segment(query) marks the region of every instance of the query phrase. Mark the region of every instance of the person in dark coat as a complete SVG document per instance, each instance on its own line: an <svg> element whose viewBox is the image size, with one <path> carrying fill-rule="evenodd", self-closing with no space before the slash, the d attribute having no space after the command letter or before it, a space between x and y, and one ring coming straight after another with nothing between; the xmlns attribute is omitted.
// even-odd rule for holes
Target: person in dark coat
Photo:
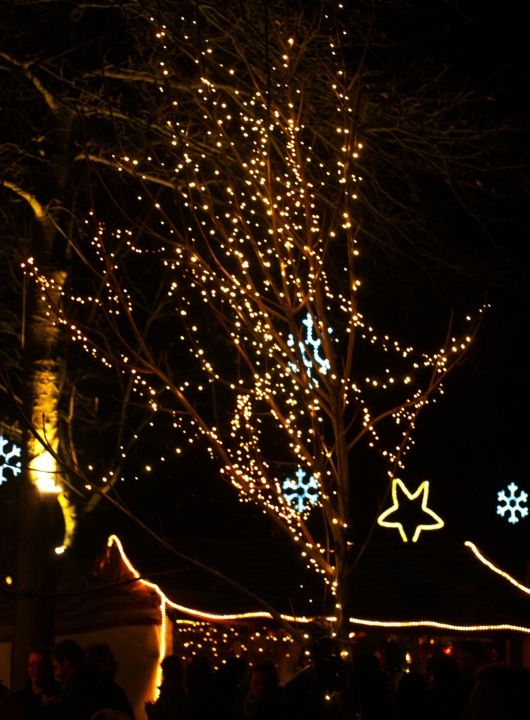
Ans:
<svg viewBox="0 0 530 720"><path fill-rule="evenodd" d="M87 666L84 651L74 640L68 639L60 642L53 648L52 657L55 679L61 683L62 690L53 701L44 708L43 720L89 720L96 711L112 707L113 695L113 689L111 684L96 667Z"/></svg>
<svg viewBox="0 0 530 720"><path fill-rule="evenodd" d="M219 696L215 689L215 676L211 668L200 664L189 663L185 676L186 698L177 708L174 716L174 720L234 720L234 714L229 704Z"/></svg>
<svg viewBox="0 0 530 720"><path fill-rule="evenodd" d="M27 720L23 709L19 703L14 698L8 688L3 685L0 680L0 720Z"/></svg>
<svg viewBox="0 0 530 720"><path fill-rule="evenodd" d="M245 697L244 704L244 717L254 720L284 720L288 716L286 703L283 689L279 684L276 668L272 662L264 662L253 667L250 677L250 690Z"/></svg>
<svg viewBox="0 0 530 720"><path fill-rule="evenodd" d="M28 663L28 679L24 689L14 693L14 698L22 707L28 720L40 720L45 703L59 693L61 688L60 684L53 679L53 668L49 649L39 645L29 654Z"/></svg>
<svg viewBox="0 0 530 720"><path fill-rule="evenodd" d="M125 692L115 681L115 679L119 666L111 649L108 644L92 644L85 648L86 666L97 668L109 682L109 689L112 694L110 708L120 711L128 715L131 720L135 720L133 711Z"/></svg>
<svg viewBox="0 0 530 720"><path fill-rule="evenodd" d="M425 720L428 716L428 701L427 690L424 679L420 674L410 672L404 674L400 681L396 694L395 702L396 708L395 716L396 720Z"/></svg>
<svg viewBox="0 0 530 720"><path fill-rule="evenodd" d="M391 715L392 709L387 676L381 671L379 658L372 653L367 653L355 659L354 664L353 687L354 709L365 720L387 720Z"/></svg>
<svg viewBox="0 0 530 720"><path fill-rule="evenodd" d="M530 716L530 669L519 667L505 663L493 663L479 668L475 675L476 683L471 695L468 708L462 716L463 720L524 720Z"/></svg>
<svg viewBox="0 0 530 720"><path fill-rule="evenodd" d="M430 709L430 720L460 720L463 712L467 706L469 694L463 677L454 658L450 657L444 657L434 672L432 678L432 687L428 692L428 702Z"/></svg>
<svg viewBox="0 0 530 720"><path fill-rule="evenodd" d="M216 685L217 691L222 698L226 700L236 715L237 716L242 713L242 709L244 694L242 687L242 682L245 676L246 664L244 660L240 657L230 657L217 673L216 678Z"/></svg>
<svg viewBox="0 0 530 720"><path fill-rule="evenodd" d="M176 708L185 699L184 680L184 666L182 660L177 655L168 655L163 659L161 664L162 674L162 681L158 698L155 702L145 702L145 709L149 720L170 720L175 717Z"/></svg>

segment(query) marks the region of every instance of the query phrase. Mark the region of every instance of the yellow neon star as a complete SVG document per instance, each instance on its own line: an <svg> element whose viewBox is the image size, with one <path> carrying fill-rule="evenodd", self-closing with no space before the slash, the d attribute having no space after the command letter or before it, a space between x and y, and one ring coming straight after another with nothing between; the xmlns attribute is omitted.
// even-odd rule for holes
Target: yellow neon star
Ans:
<svg viewBox="0 0 530 720"><path fill-rule="evenodd" d="M392 485L392 493L393 505L381 514L378 519L378 524L384 527L397 527L404 542L409 542L401 522L388 522L384 519L399 509L399 504L397 494L397 489L398 485L409 500L414 502L422 493L423 495L421 507L423 511L434 519L435 523L426 525L421 523L416 528L411 542L416 542L422 530L434 530L442 528L444 524L443 520L433 511L427 507L429 491L429 481L424 481L412 495L400 479L394 478Z"/></svg>

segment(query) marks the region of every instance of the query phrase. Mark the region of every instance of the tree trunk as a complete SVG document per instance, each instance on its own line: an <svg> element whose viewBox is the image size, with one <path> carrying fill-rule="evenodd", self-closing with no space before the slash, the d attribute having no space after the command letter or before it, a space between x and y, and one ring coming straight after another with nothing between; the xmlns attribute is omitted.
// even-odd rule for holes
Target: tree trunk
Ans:
<svg viewBox="0 0 530 720"><path fill-rule="evenodd" d="M12 688L17 690L23 687L27 677L27 656L35 645L54 645L54 599L41 596L55 590L54 548L61 543L63 531L57 497L60 488L55 461L27 428L23 438L23 469L19 482L19 525L17 586L19 594L16 604L12 665ZM49 309L47 300L35 283L29 283L28 310L23 363L24 375L23 408L26 416L54 450L58 449L58 427L59 373L58 350L59 330ZM50 269L52 234L45 220L41 225L44 232L39 244L39 252L35 254L36 265L51 280L49 292L55 302L59 302L61 289L67 276L64 271Z"/></svg>
<svg viewBox="0 0 530 720"><path fill-rule="evenodd" d="M19 495L19 509L18 589L20 593L50 592L54 590L53 537L50 528L51 504L56 502L54 497L42 499L39 492L30 480L30 473L26 468L20 476ZM12 659L12 675L11 686L14 691L23 688L27 678L27 663L29 652L37 645L54 645L54 606L52 598L18 596L16 604Z"/></svg>

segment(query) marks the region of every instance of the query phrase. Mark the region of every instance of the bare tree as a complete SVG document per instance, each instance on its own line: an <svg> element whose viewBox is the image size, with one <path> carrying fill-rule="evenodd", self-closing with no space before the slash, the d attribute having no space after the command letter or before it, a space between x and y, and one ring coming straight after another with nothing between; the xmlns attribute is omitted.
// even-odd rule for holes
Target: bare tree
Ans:
<svg viewBox="0 0 530 720"><path fill-rule="evenodd" d="M156 412L174 412L176 426L206 440L208 451L222 462L222 474L246 500L257 503L292 540L337 598L334 635L340 637L347 655L350 576L357 554L354 518L351 496L352 484L371 482L357 473L355 459L360 443L376 448L388 463L388 477L373 483L382 505L409 449L418 415L462 356L474 333L474 323L458 341L451 330L438 351L418 351L372 329L357 307L361 281L357 270L361 248L383 228L384 203L399 203L379 185L384 202L362 188L372 153L371 134L360 118L375 116L362 95L368 38L352 61L348 21L323 6L314 15L280 5L254 6L252 12L201 4L198 13L182 19L168 7L162 16L143 12L137 26L147 48L150 34L153 48L146 65L107 66L96 73L103 83L90 101L85 87L84 112L101 112L105 102L117 132L113 145L84 147L78 158L128 176L130 186L142 193L122 207L122 219L110 228L105 211L86 221L93 231L93 248L104 268L110 334L122 344L121 352L111 352L79 328L74 330L88 347L132 377L136 393ZM118 258L116 247L134 227L143 229L143 240L128 243L135 252L160 257L160 272L173 271L165 291L175 306L171 325L191 351L185 382L174 352L157 355L136 323L142 305L140 284L126 277L127 257ZM416 164L450 167L450 153L439 146L442 138L454 150L461 131L440 120L440 112L450 118L465 98L440 98L430 107L425 84L415 89L415 111L402 99L386 131L412 155ZM130 118L116 107L118 88L134 83L151 117L150 129L131 131ZM401 219L392 211L384 219L405 240L402 247L393 237L393 253L410 254L412 207L402 207ZM155 208L159 218L137 226L131 219L144 204ZM71 325L71 320L51 301L62 323ZM222 399L220 411L209 399L213 390ZM372 203L372 213L363 236L364 216ZM470 147L476 138L464 133L463 147ZM169 187L154 197L152 187ZM437 252L428 242L420 252ZM95 110L94 97L103 98Z"/></svg>
<svg viewBox="0 0 530 720"><path fill-rule="evenodd" d="M451 91L443 72L414 73L407 63L385 65L391 54L371 5L354 14L329 2L301 7L279 2L245 4L137 3L74 8L76 26L106 18L109 27L105 52L90 50L79 61L80 41L64 53L23 59L4 52L5 66L24 74L51 111L73 127L67 151L68 172L86 172L83 198L70 208L74 231L61 233L96 279L97 292L87 292L83 281L54 280L55 264L39 256L26 267L46 299L42 309L53 314L79 345L114 368L127 405L130 398L153 413L168 412L174 417L175 432L198 437L221 463L223 475L247 501L255 502L300 548L301 553L337 597L334 631L346 653L350 574L365 538L356 531L351 487L371 482L382 509L391 483L403 465L418 415L462 356L475 333L473 322L458 341L451 328L444 341L422 352L370 326L374 308L359 309L362 256L390 265L419 268L426 277L434 266L468 273L476 258L467 251L458 254L442 221L448 202L467 204L487 170L484 158L497 135L472 120L483 99L471 91ZM369 480L356 468L357 451L363 445L374 448L388 464L387 477ZM53 207L38 200L18 177L6 175L2 185L35 209L35 201L58 233ZM97 308L81 316L64 302L72 287L72 300ZM91 508L119 475L119 471L88 500ZM434 196L425 190L425 177L437 184Z"/></svg>

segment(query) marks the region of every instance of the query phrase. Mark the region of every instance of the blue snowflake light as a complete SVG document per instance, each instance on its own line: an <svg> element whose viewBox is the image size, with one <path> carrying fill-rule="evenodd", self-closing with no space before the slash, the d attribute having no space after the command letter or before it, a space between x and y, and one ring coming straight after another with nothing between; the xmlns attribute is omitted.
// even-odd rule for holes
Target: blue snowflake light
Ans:
<svg viewBox="0 0 530 720"><path fill-rule="evenodd" d="M9 479L10 475L17 476L21 471L21 462L15 458L21 458L21 448L7 439L0 435L0 485ZM9 450L9 445L12 448Z"/></svg>
<svg viewBox="0 0 530 720"><path fill-rule="evenodd" d="M319 494L319 482L312 476L305 480L307 473L299 467L295 474L297 480L286 479L283 484L283 495L286 501L295 508L298 513L302 514L307 512L318 502Z"/></svg>
<svg viewBox="0 0 530 720"><path fill-rule="evenodd" d="M528 494L521 490L516 497L518 486L512 482L507 488L509 495L503 490L497 493L499 503L503 502L503 505L499 504L497 507L497 514L503 517L509 512L508 522L512 524L519 522L519 519L528 515L528 508L524 507L528 499ZM520 518L516 514L519 513Z"/></svg>
<svg viewBox="0 0 530 720"><path fill-rule="evenodd" d="M308 377L312 379L315 385L318 386L318 380L311 375L314 365L321 374L326 375L330 369L330 364L328 359L320 355L321 340L313 336L314 332L314 324L310 313L308 312L306 317L302 322L306 329L306 335L305 340L298 343L302 358ZM288 347L295 347L295 342L294 338L291 333L288 338ZM299 369L295 363L289 362L289 365L296 374ZM328 328L328 333L331 334L332 330ZM308 349L311 357L308 356Z"/></svg>

